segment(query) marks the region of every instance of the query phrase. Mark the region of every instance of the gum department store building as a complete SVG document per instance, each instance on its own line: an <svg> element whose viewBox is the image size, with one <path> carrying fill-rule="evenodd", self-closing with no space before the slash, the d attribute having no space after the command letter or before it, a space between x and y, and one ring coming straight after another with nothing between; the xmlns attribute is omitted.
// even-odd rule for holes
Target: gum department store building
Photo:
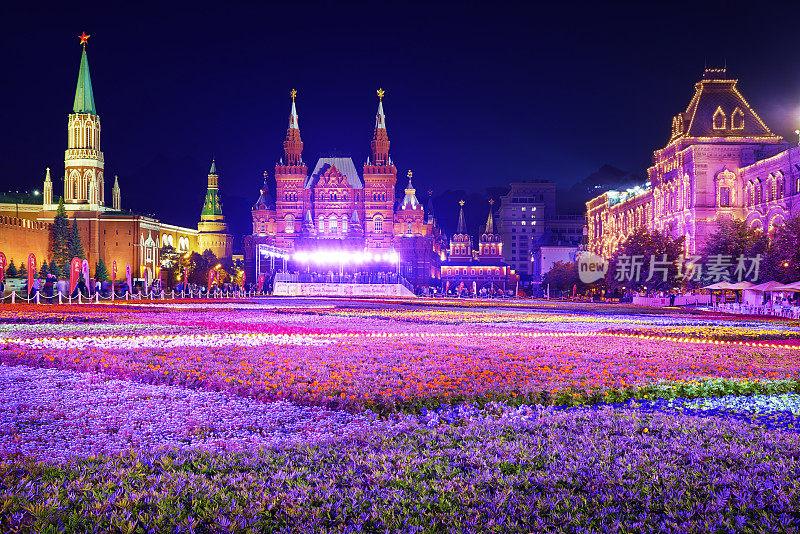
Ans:
<svg viewBox="0 0 800 534"><path fill-rule="evenodd" d="M686 253L701 254L709 235L715 231L718 221L725 218L746 219L748 226L767 232L800 212L800 150L773 133L750 106L739 91L737 81L728 77L725 69L707 69L699 82L695 84L695 92L686 111L673 117L671 136L666 147L655 151L646 184L623 192L609 191L587 202L588 250L609 258L637 227L665 232L674 238L685 236Z"/></svg>
<svg viewBox="0 0 800 534"><path fill-rule="evenodd" d="M107 265L110 277L113 261L117 261L117 280L124 279L126 263L130 263L133 277L154 279L160 275L159 251L162 246L170 245L180 253L199 252L210 249L219 257L231 257L232 237L227 231L218 192L218 177L213 163L208 178L208 187L200 221L196 229L167 224L153 218L122 211L120 186L116 176L111 191L111 206L106 203L107 198L104 154L101 150L101 125L94 99L86 50L88 35L80 36L83 47L72 113L68 116L63 195L68 218L77 222L87 259L93 272L95 264L102 258ZM53 181L47 168L42 195L42 204L0 203L0 248L9 262L13 259L17 266L23 266L30 252L36 256L37 265L50 258L52 224L58 205L58 197L53 196Z"/></svg>

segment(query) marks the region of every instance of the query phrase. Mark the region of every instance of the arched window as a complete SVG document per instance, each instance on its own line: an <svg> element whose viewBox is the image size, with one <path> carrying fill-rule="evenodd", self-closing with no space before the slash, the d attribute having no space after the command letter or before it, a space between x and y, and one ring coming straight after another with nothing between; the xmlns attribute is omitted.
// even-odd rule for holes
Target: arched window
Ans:
<svg viewBox="0 0 800 534"><path fill-rule="evenodd" d="M726 114L722 111L721 107L718 107L713 116L713 128L716 130L722 130L726 128Z"/></svg>
<svg viewBox="0 0 800 534"><path fill-rule="evenodd" d="M744 114L741 109L737 107L734 111L731 116L731 129L738 130L744 130Z"/></svg>
<svg viewBox="0 0 800 534"><path fill-rule="evenodd" d="M412 223L410 220L407 224L407 234L413 234L412 227Z"/></svg>
<svg viewBox="0 0 800 534"><path fill-rule="evenodd" d="M342 229L342 233L345 234L348 232L348 221L347 216L343 215L342 218L342 222L341 227Z"/></svg>
<svg viewBox="0 0 800 534"><path fill-rule="evenodd" d="M374 222L374 232L377 233L381 233L383 230L383 218L380 214L376 215L375 216L373 220Z"/></svg>
<svg viewBox="0 0 800 534"><path fill-rule="evenodd" d="M288 233L294 233L294 216L291 214L287 214L284 219L285 223L285 232Z"/></svg>
<svg viewBox="0 0 800 534"><path fill-rule="evenodd" d="M331 214L328 219L328 225L330 233L338 233L338 219L336 215L332 214Z"/></svg>
<svg viewBox="0 0 800 534"><path fill-rule="evenodd" d="M325 219L324 215L319 215L318 218L318 230L321 234L325 232Z"/></svg>

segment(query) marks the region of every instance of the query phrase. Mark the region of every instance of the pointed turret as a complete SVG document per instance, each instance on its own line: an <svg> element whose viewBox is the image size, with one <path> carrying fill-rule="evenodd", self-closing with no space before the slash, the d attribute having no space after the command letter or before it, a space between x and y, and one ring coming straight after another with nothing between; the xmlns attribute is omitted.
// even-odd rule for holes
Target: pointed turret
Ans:
<svg viewBox="0 0 800 534"><path fill-rule="evenodd" d="M432 199L433 191L429 189L428 193L428 197L425 210L426 214L426 224L435 224L434 208Z"/></svg>
<svg viewBox="0 0 800 534"><path fill-rule="evenodd" d="M46 170L46 175L43 188L43 205L47 205L52 204L52 182L50 174L50 170L49 166Z"/></svg>
<svg viewBox="0 0 800 534"><path fill-rule="evenodd" d="M400 208L404 210L407 209L421 209L421 205L418 200L415 194L415 190L412 183L412 172L413 171L409 170L407 175L409 180L407 188L405 190L405 196L401 204Z"/></svg>
<svg viewBox="0 0 800 534"><path fill-rule="evenodd" d="M86 50L86 43L89 37L85 33L81 36L79 36L83 47L73 108L73 114L85 113L97 115L94 100Z"/></svg>
<svg viewBox="0 0 800 534"><path fill-rule="evenodd" d="M216 220L222 218L222 210L221 201L218 188L218 176L214 159L212 162L208 176L208 182L207 191L201 215L201 220Z"/></svg>
<svg viewBox="0 0 800 534"><path fill-rule="evenodd" d="M79 72L73 104L73 110L68 119L67 136L68 144L65 157L64 199L68 209L77 204L89 204L100 210L104 210L104 158L101 149L101 127L94 100L86 50L86 44L89 36L84 33L79 36L82 51Z"/></svg>
<svg viewBox="0 0 800 534"><path fill-rule="evenodd" d="M118 181L118 177L116 174L114 184L112 188L112 208L117 211L121 211L121 192L120 187Z"/></svg>
<svg viewBox="0 0 800 534"><path fill-rule="evenodd" d="M203 251L209 249L219 258L229 258L232 253L233 236L227 233L227 226L222 210L221 199L219 194L218 177L215 161L213 159L208 176L207 191L201 215L201 220L198 224L198 248Z"/></svg>
<svg viewBox="0 0 800 534"><path fill-rule="evenodd" d="M464 216L463 207L465 203L462 199L460 202L459 200L460 208L456 234L466 234L467 232Z"/></svg>
<svg viewBox="0 0 800 534"><path fill-rule="evenodd" d="M268 185L268 176L266 170L264 173L264 183L260 191L260 195L253 207L252 210L262 210L275 209L274 202L269 192Z"/></svg>
<svg viewBox="0 0 800 534"><path fill-rule="evenodd" d="M493 216L491 206L490 209L486 223L485 230L484 234L494 234L493 220ZM493 199L491 202L490 200L490 205L493 204Z"/></svg>
<svg viewBox="0 0 800 534"><path fill-rule="evenodd" d="M377 93L379 97L379 104L377 112L373 138L371 142L372 162L373 165L389 165L389 148L390 144L386 128L386 119L382 104L382 99L385 93L383 89L378 89Z"/></svg>
<svg viewBox="0 0 800 534"><path fill-rule="evenodd" d="M292 99L292 103L288 127L284 143L285 157L285 165L300 165L302 162L302 151L303 145L300 134L298 118L295 102L297 91L293 89L290 93Z"/></svg>

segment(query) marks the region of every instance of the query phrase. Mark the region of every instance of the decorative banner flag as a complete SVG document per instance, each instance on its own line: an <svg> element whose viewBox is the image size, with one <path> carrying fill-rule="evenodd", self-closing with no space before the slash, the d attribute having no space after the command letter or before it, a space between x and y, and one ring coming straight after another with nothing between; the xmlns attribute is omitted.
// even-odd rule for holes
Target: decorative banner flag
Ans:
<svg viewBox="0 0 800 534"><path fill-rule="evenodd" d="M265 275L261 274L259 277L258 286L258 290L261 294L264 290L265 279Z"/></svg>
<svg viewBox="0 0 800 534"><path fill-rule="evenodd" d="M188 282L189 284L188 277L188 266L184 268L184 272L183 283L184 290L188 288Z"/></svg>
<svg viewBox="0 0 800 534"><path fill-rule="evenodd" d="M575 284L574 284L572 297L573 299L575 298L577 289L577 285Z"/></svg>
<svg viewBox="0 0 800 534"><path fill-rule="evenodd" d="M208 279L207 288L210 289L213 283L215 276L214 276L216 271L212 269L213 270L209 270L208 275Z"/></svg>
<svg viewBox="0 0 800 534"><path fill-rule="evenodd" d="M0 254L0 281L2 281L5 279L6 261L6 257L1 251Z"/></svg>
<svg viewBox="0 0 800 534"><path fill-rule="evenodd" d="M115 289L115 283L117 272L117 263L115 259L112 263L112 284L111 288L112 294L114 293Z"/></svg>
<svg viewBox="0 0 800 534"><path fill-rule="evenodd" d="M128 291L132 293L133 289L132 280L132 276L130 263L126 263L126 279L128 287Z"/></svg>
<svg viewBox="0 0 800 534"><path fill-rule="evenodd" d="M88 261L84 259L81 265L82 269L82 273L87 290L88 296L91 297L91 285L90 278L89 265Z"/></svg>
<svg viewBox="0 0 800 534"><path fill-rule="evenodd" d="M241 290L244 291L244 289L246 278L246 273L243 271L242 270L241 277Z"/></svg>
<svg viewBox="0 0 800 534"><path fill-rule="evenodd" d="M29 297L33 288L33 280L36 274L36 259L34 254L30 253L27 260L28 293Z"/></svg>
<svg viewBox="0 0 800 534"><path fill-rule="evenodd" d="M450 283L448 280L446 283L445 295L446 294L449 292L449 287Z"/></svg>
<svg viewBox="0 0 800 534"><path fill-rule="evenodd" d="M70 294L73 293L77 285L81 270L81 258L76 257L71 260L70 267Z"/></svg>
<svg viewBox="0 0 800 534"><path fill-rule="evenodd" d="M146 295L149 290L150 281L149 278L149 271L146 267L144 270L144 290Z"/></svg>
<svg viewBox="0 0 800 534"><path fill-rule="evenodd" d="M476 281L473 281L473 294L477 295L477 288Z"/></svg>

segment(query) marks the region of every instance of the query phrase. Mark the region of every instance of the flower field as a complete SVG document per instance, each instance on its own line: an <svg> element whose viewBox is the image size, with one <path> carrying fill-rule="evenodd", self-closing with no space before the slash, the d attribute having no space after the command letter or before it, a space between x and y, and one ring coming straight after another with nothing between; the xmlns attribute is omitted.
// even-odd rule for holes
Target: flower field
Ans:
<svg viewBox="0 0 800 534"><path fill-rule="evenodd" d="M800 528L800 353L798 323L695 313L650 313L630 308L512 304L490 307L360 301L336 305L275 300L256 302L209 302L60 306L0 306L0 531L7 532L343 532L598 532L792 532Z"/></svg>

